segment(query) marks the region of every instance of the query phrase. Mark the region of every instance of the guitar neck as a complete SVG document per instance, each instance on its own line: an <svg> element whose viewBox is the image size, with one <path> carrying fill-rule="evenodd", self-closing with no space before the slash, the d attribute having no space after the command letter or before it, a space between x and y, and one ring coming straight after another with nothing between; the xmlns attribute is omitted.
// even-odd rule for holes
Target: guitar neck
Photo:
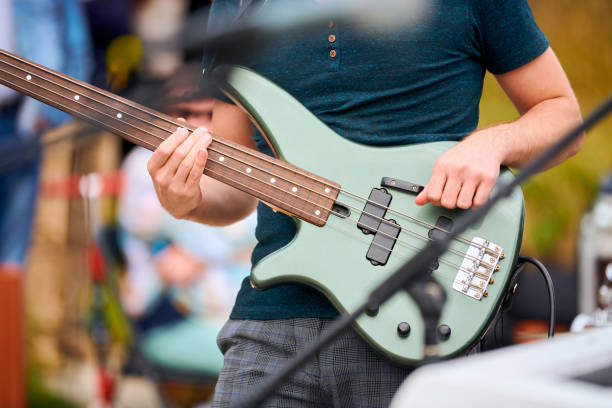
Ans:
<svg viewBox="0 0 612 408"><path fill-rule="evenodd" d="M20 92L124 138L129 141L153 151L180 125L194 131L193 127L181 123L168 116L133 102L0 49L0 83ZM251 195L285 212L296 216L315 225L322 226L327 220L340 189L339 185L287 163L217 136L213 137L204 174Z"/></svg>

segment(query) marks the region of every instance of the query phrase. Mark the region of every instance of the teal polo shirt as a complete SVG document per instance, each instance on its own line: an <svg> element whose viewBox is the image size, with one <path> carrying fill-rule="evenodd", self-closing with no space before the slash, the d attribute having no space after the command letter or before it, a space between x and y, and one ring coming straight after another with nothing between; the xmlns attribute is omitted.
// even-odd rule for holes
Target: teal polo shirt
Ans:
<svg viewBox="0 0 612 408"><path fill-rule="evenodd" d="M255 53L243 64L281 86L338 134L358 143L383 146L440 141L459 141L477 127L484 76L487 70L494 74L502 74L516 69L540 56L550 45L536 23L527 0L426 0L427 8L421 18L410 24L388 28L361 27L357 24L325 21L312 31L286 33L273 39ZM313 289L301 284L283 284L263 290L254 290L245 278L231 315L231 319L273 319L307 317L333 318L338 313L327 299ZM253 264L290 242L296 233L296 225L293 219L260 204L258 208L257 244L252 255ZM214 0L209 19L209 29L214 30L236 23L248 0ZM292 2L313 0L266 0L257 12L265 13L269 7L291 7ZM261 134L255 128L253 137L259 151L272 154ZM204 56L205 65L211 59Z"/></svg>

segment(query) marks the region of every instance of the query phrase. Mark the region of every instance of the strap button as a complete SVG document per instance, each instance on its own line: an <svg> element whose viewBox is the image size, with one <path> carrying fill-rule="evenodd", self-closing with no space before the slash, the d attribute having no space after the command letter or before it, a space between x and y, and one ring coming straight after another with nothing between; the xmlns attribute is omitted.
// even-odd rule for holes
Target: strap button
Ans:
<svg viewBox="0 0 612 408"><path fill-rule="evenodd" d="M440 340L444 341L448 339L450 337L451 333L451 329L448 325L444 324L438 326L438 335L440 339Z"/></svg>
<svg viewBox="0 0 612 408"><path fill-rule="evenodd" d="M406 322L402 322L398 324L397 328L397 332L400 337L405 338L409 336L411 329L410 324Z"/></svg>

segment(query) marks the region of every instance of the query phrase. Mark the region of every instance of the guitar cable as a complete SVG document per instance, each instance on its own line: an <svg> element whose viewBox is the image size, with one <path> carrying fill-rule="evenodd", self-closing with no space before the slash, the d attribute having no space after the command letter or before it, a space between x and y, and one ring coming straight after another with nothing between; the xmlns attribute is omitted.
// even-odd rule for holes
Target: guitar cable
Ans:
<svg viewBox="0 0 612 408"><path fill-rule="evenodd" d="M505 298L497 315L494 319L493 332L493 339L494 347L504 346L504 316L512 307L519 276L525 268L525 264L530 263L541 273L545 281L549 297L549 322L547 338L553 338L556 321L556 315L554 290L554 286L550 274L544 265L539 261L531 257L519 255L516 265L512 273ZM485 335L479 343L480 351L486 351L489 349ZM501 327L501 339L498 339L498 327Z"/></svg>
<svg viewBox="0 0 612 408"><path fill-rule="evenodd" d="M503 319L503 314L511 309L515 292L516 290L519 276L524 269L526 263L530 263L540 272L544 279L546 284L549 297L549 315L548 338L553 338L556 322L556 316L554 288L553 282L549 272L543 264L535 258L527 256L519 255L516 266L510 280L506 297L502 309L499 314L501 319ZM495 338L497 333L496 326L495 329ZM503 322L502 324L502 332L503 330ZM484 345L482 342L481 347Z"/></svg>
<svg viewBox="0 0 612 408"><path fill-rule="evenodd" d="M549 272L543 264L538 260L532 257L520 255L518 259L519 263L517 266L517 271L516 275L517 277L524 268L520 268L521 264L530 263L540 272L545 281L549 297L549 317L548 338L553 338L554 336L556 318L554 288L553 282Z"/></svg>

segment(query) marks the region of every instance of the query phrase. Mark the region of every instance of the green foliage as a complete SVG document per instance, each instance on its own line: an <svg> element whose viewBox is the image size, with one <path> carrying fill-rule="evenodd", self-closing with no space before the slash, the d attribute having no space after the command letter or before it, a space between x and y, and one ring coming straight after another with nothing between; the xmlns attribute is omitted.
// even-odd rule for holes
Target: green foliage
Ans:
<svg viewBox="0 0 612 408"><path fill-rule="evenodd" d="M526 202L526 226L523 244L523 251L539 257L552 258L559 262L569 264L574 261L577 235L580 219L594 198L602 175L612 168L612 118L608 118L589 133L584 146L579 154L559 166L538 175L523 186ZM612 94L612 24L608 24L612 16L612 0L530 0L531 5L538 23L549 39L552 47L562 64L578 98L583 114L587 115L606 97ZM492 76L488 75L484 86L480 126L486 126L505 121L511 121L517 117L516 111Z"/></svg>

